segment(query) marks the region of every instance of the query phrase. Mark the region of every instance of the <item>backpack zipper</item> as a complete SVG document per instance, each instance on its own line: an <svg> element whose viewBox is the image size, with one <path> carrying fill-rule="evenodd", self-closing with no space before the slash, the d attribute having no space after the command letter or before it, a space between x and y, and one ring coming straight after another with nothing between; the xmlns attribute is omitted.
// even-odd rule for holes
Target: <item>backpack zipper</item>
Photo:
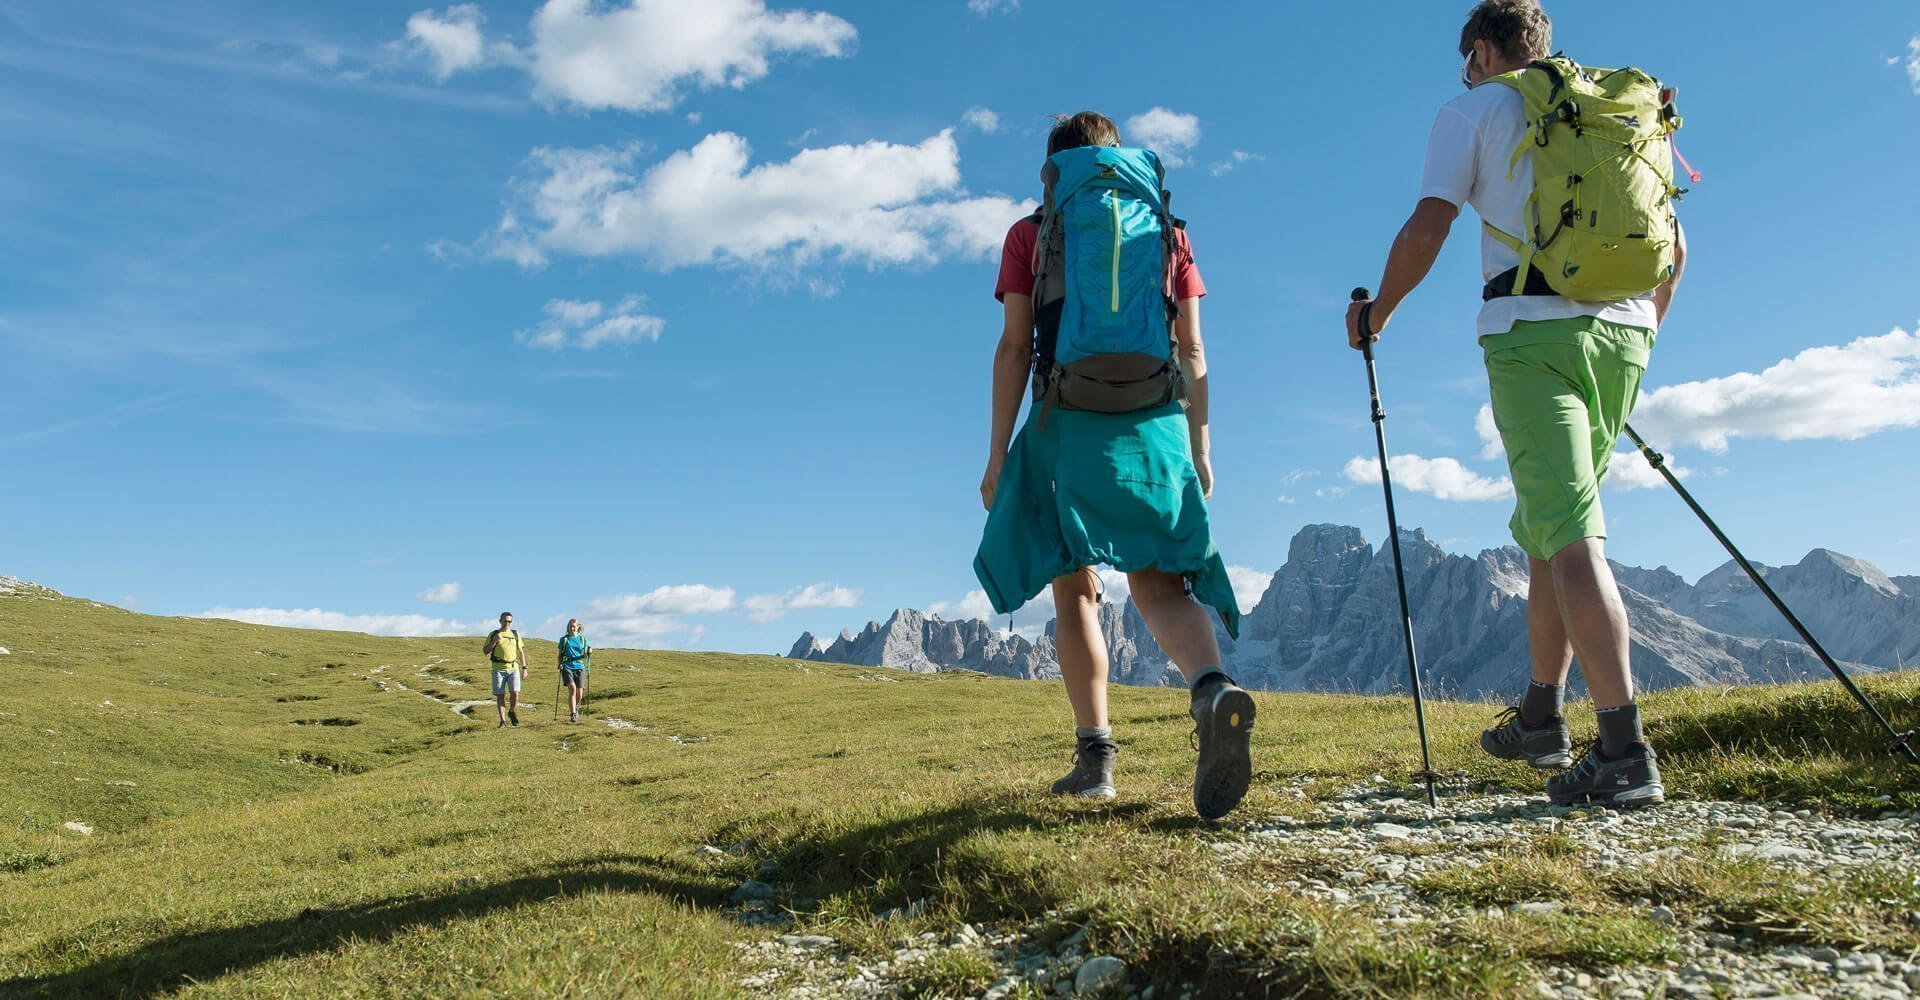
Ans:
<svg viewBox="0 0 1920 1000"><path fill-rule="evenodd" d="M1117 192L1110 192L1113 218L1113 236L1111 286L1111 311L1117 313L1120 308L1119 283L1121 240L1121 218Z"/></svg>

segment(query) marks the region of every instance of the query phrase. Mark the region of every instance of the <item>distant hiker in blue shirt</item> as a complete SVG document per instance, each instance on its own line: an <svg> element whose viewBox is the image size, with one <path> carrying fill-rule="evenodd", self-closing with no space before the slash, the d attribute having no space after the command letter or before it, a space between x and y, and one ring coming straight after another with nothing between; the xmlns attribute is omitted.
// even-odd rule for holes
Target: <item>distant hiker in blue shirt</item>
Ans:
<svg viewBox="0 0 1920 1000"><path fill-rule="evenodd" d="M568 619L565 636L558 643L558 664L562 681L567 688L570 708L570 721L578 724L580 704L584 687L585 665L591 653L591 648L584 635L584 626L576 619Z"/></svg>
<svg viewBox="0 0 1920 1000"><path fill-rule="evenodd" d="M1218 819L1238 804L1248 788L1254 703L1223 671L1208 604L1236 636L1239 616L1224 563L1211 539L1205 500L1212 490L1206 361L1200 337L1199 298L1205 294L1182 223L1168 214L1159 159L1148 150L1122 148L1113 121L1092 111L1056 119L1041 174L1046 193L1041 210L1014 224L1005 241L997 292L1005 317L993 367L989 460L980 487L988 518L974 566L995 611L1008 615L1050 585L1057 609L1056 647L1076 725L1075 766L1051 788L1056 794L1111 799L1116 751L1107 711L1108 656L1096 614L1103 592L1095 567L1104 563L1126 573L1132 597L1157 641L1189 681L1199 752L1193 794L1196 811L1205 819ZM1017 438L1013 424L1031 374L1035 401Z"/></svg>

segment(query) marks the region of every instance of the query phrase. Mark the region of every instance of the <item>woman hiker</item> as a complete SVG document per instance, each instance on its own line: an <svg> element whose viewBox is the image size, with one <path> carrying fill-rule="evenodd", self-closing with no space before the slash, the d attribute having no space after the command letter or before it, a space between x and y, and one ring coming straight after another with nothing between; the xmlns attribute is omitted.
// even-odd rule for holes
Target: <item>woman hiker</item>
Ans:
<svg viewBox="0 0 1920 1000"><path fill-rule="evenodd" d="M1192 797L1201 818L1218 819L1239 803L1248 788L1254 701L1224 673L1208 605L1236 636L1239 615L1223 560L1211 540L1205 501L1211 492L1206 369L1198 307L1205 290L1184 231L1166 214L1158 161L1150 151L1122 149L1114 122L1095 112L1057 118L1048 138L1046 207L1014 224L1006 237L996 291L1005 317L993 367L990 451L980 490L989 513L974 568L997 613L1010 613L1051 585L1059 620L1054 641L1076 728L1074 768L1051 787L1054 794L1113 799L1116 750L1107 710L1108 654L1096 617L1103 590L1095 566L1105 563L1127 574L1131 595L1152 634L1188 681L1199 754ZM1137 314L1142 353L1089 354L1081 324L1120 326ZM1029 376L1034 375L1035 401L1017 438L1013 425ZM1146 359L1137 379L1109 377ZM1102 398L1118 384L1130 395Z"/></svg>
<svg viewBox="0 0 1920 1000"><path fill-rule="evenodd" d="M567 689L570 709L570 722L578 723L581 701L584 689L584 666L591 653L591 648L584 635L584 628L578 619L569 619L566 628L566 634L558 643L558 665L562 681Z"/></svg>

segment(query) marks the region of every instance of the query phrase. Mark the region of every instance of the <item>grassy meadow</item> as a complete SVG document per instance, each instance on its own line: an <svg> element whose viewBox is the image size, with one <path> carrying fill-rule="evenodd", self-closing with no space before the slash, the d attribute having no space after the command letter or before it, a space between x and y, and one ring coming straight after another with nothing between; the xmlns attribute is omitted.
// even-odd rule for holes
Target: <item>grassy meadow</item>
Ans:
<svg viewBox="0 0 1920 1000"><path fill-rule="evenodd" d="M1610 913L1607 900L1652 895L1689 917L1736 920L1738 906L1791 915L1799 939L1899 943L1898 913L1920 908L1911 885L1893 884L1885 907L1752 885L1751 871L1691 859L1628 887L1580 875L1543 842L1516 846L1515 861L1580 900L1534 940L1463 927L1391 929L1309 900L1252 889L1208 847L1242 822L1301 811L1295 779L1319 795L1379 773L1402 783L1418 759L1408 701L1344 696L1261 694L1254 790L1225 825L1193 818L1184 691L1114 689L1121 798L1108 806L1060 802L1043 791L1070 763L1070 723L1060 686L961 674L921 676L760 656L598 650L583 724L553 722L553 643L532 641L521 728L496 731L490 704L463 715L456 703L489 700L480 639L399 639L142 615L48 592L0 595L0 750L0 996L742 996L742 943L785 933L824 934L879 954L910 933L1040 921L1126 959L1137 984L1196 984L1219 995L1500 995L1518 986L1533 963L1659 959L1660 929ZM1920 809L1920 770L1897 767L1843 693L1832 683L1787 688L1669 691L1645 702L1672 796L1763 799L1835 812ZM1491 784L1538 790L1536 775L1483 757L1474 744L1489 705L1431 704L1435 759L1457 795ZM756 877L775 885L791 923L775 929L741 919L732 892ZM908 992L961 996L984 987L979 967L948 958L908 983ZM1920 719L1920 671L1867 685L1896 721ZM1504 900L1506 871L1438 879L1430 890L1476 903ZM1301 865L1279 847L1271 866Z"/></svg>

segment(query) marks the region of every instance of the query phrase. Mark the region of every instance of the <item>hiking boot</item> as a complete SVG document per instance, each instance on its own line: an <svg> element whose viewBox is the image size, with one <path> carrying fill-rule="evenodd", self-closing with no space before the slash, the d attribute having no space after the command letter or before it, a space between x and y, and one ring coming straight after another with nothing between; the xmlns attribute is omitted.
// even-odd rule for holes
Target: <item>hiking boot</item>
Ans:
<svg viewBox="0 0 1920 1000"><path fill-rule="evenodd" d="M508 718L512 726L517 727L519 724L516 711L510 709L508 713Z"/></svg>
<svg viewBox="0 0 1920 1000"><path fill-rule="evenodd" d="M506 721L502 718L497 724L496 728L505 728L507 725Z"/></svg>
<svg viewBox="0 0 1920 1000"><path fill-rule="evenodd" d="M1600 744L1596 741L1587 751L1576 769L1549 777L1547 784L1548 799L1555 805L1591 804L1624 808L1655 805L1664 801L1664 790L1653 749L1644 742L1631 743L1624 754L1616 759L1602 756Z"/></svg>
<svg viewBox="0 0 1920 1000"><path fill-rule="evenodd" d="M1241 801L1248 789L1251 779L1250 736L1255 718L1255 705L1250 695L1229 680L1223 679L1209 684L1194 696L1189 713L1195 722L1194 744L1198 752L1193 794L1196 811L1203 820L1215 820L1227 814Z"/></svg>
<svg viewBox="0 0 1920 1000"><path fill-rule="evenodd" d="M1528 727L1522 720L1518 706L1510 706L1497 718L1494 726L1481 733L1481 746L1489 755L1506 760L1524 760L1529 766L1539 769L1560 770L1572 765L1570 735L1564 719L1558 716L1549 717L1539 728Z"/></svg>
<svg viewBox="0 0 1920 1000"><path fill-rule="evenodd" d="M570 722L577 724L579 721L579 713L576 711L570 713Z"/></svg>
<svg viewBox="0 0 1920 1000"><path fill-rule="evenodd" d="M1103 800L1113 799L1118 795L1112 779L1118 745L1108 739L1087 739L1077 741L1073 769L1050 786L1053 794Z"/></svg>

